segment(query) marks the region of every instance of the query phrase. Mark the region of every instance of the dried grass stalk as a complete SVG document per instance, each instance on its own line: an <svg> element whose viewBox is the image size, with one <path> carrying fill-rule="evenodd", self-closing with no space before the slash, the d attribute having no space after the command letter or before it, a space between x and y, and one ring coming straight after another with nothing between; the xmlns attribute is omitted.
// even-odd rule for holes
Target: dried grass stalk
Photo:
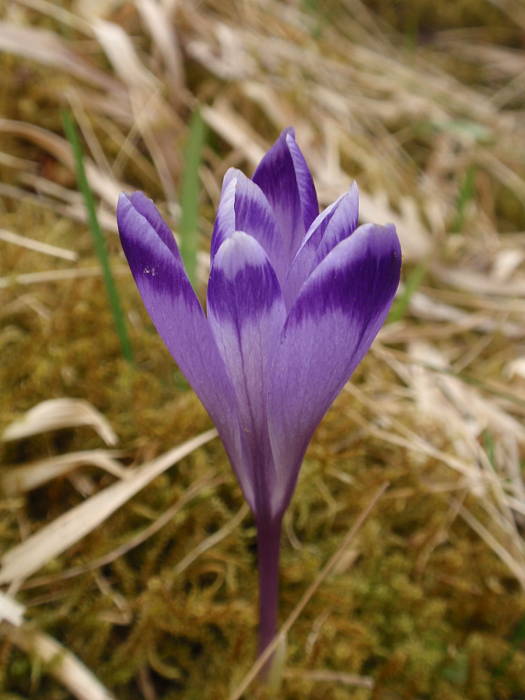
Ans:
<svg viewBox="0 0 525 700"><path fill-rule="evenodd" d="M10 641L27 653L36 657L44 664L49 667L49 672L79 700L115 700L115 696L108 691L85 665L71 652L47 634L30 628L23 627L11 627L7 634Z"/></svg>
<svg viewBox="0 0 525 700"><path fill-rule="evenodd" d="M0 229L0 240L32 250L51 256L71 261L77 260L77 254L73 251L39 241L4 229Z"/></svg>
<svg viewBox="0 0 525 700"><path fill-rule="evenodd" d="M13 422L4 431L0 439L6 441L17 440L51 430L84 426L92 427L108 445L115 445L118 439L107 419L88 402L82 399L60 398L47 400L30 409L23 417Z"/></svg>
<svg viewBox="0 0 525 700"><path fill-rule="evenodd" d="M121 506L160 474L199 447L218 435L215 430L209 430L173 449L161 456L130 471L126 480L113 484L67 512L3 555L0 570L0 584L27 577L75 543L104 521Z"/></svg>
<svg viewBox="0 0 525 700"><path fill-rule="evenodd" d="M128 471L114 458L122 453L105 450L87 450L81 452L77 452L39 460L20 466L14 465L5 467L6 471L0 477L0 483L4 492L9 495L26 492L39 487L53 479L67 474L80 466L96 466L119 478L127 478Z"/></svg>

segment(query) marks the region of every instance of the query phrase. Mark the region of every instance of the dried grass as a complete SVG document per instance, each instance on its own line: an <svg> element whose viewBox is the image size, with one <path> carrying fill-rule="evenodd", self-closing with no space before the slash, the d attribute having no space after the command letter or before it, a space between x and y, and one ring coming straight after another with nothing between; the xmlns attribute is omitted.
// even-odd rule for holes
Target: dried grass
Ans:
<svg viewBox="0 0 525 700"><path fill-rule="evenodd" d="M525 16L519 2L468 0L446 5L415 0L401 10L382 0L286 3L275 0L90 2L52 3L42 0L7 2L0 31L3 84L0 93L1 392L0 420L4 438L0 505L1 579L10 589L0 595L2 623L0 690L8 695L63 699L72 695L93 698L239 697L253 660L255 615L253 527L228 466L202 408L175 369L141 309L115 239L114 205L120 189L142 188L158 202L175 228L188 117L198 104L210 134L201 165L201 234L208 236L223 174L230 165L251 170L282 127L294 124L326 205L357 178L362 196L362 220L394 221L402 238L405 262L402 313L384 328L372 352L316 433L286 522L282 571L282 618L289 629L281 698L510 698L524 695L525 543L524 427L525 169L517 145L525 142L522 28ZM61 134L60 110L71 107L87 145L87 167L130 321L137 360L133 368L121 359L74 180L72 156ZM388 481L391 485L350 545L339 546L374 492ZM316 592L306 607L296 606L304 591ZM421 271L417 288L411 288L411 271ZM102 448L117 442L125 453ZM180 458L175 474L165 471Z"/></svg>
<svg viewBox="0 0 525 700"><path fill-rule="evenodd" d="M19 579L26 578L84 537L101 523L108 519L111 514L129 500L139 491L168 468L198 447L216 436L216 432L211 430L171 450L167 453L133 470L128 470L124 479L98 492L44 527L18 545L4 553L1 560L0 583L15 582Z"/></svg>

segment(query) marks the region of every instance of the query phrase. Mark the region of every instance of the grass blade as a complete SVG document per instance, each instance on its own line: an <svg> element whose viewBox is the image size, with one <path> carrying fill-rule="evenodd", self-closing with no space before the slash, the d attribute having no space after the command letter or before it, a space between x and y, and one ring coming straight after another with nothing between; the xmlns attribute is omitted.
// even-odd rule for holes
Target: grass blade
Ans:
<svg viewBox="0 0 525 700"><path fill-rule="evenodd" d="M460 186L457 198L457 212L451 228L452 232L457 233L462 231L465 221L467 212L467 208L470 202L475 198L476 170L475 166L471 165L466 172Z"/></svg>
<svg viewBox="0 0 525 700"><path fill-rule="evenodd" d="M405 315L408 309L412 295L416 292L423 280L426 272L426 267L421 264L417 264L413 269L408 276L405 283L404 289L400 295L395 300L389 315L388 318L388 323L392 323L401 320Z"/></svg>
<svg viewBox="0 0 525 700"><path fill-rule="evenodd" d="M129 362L133 362L133 354L127 331L125 318L111 270L106 242L97 218L94 198L85 172L83 151L75 124L70 112L66 110L63 114L64 131L73 151L77 183L83 197L88 219L88 223L95 249L102 269L105 286L112 313L117 334L120 341L123 356Z"/></svg>
<svg viewBox="0 0 525 700"><path fill-rule="evenodd" d="M205 124L199 110L195 109L190 122L189 134L184 153L184 166L182 178L180 198L181 210L181 216L179 228L180 240L180 250L188 276L194 287L196 286L197 253L198 249L198 211L199 189L199 171L206 134Z"/></svg>

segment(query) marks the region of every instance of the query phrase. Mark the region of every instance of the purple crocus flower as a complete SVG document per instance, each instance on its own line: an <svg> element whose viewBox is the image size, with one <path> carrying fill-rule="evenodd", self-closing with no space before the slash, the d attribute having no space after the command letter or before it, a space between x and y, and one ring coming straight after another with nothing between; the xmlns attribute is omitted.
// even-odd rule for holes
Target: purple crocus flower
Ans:
<svg viewBox="0 0 525 700"><path fill-rule="evenodd" d="M273 639L277 623L279 542L282 517L290 501L305 451L317 425L370 346L385 319L399 283L401 258L400 245L393 225L358 224L358 192L356 184L320 214L312 177L291 129L286 129L261 161L251 180L236 168L226 172L211 243L211 268L205 313L189 281L173 235L152 202L140 192L120 196L117 213L122 246L146 308L165 343L215 423L245 497L254 513L258 534L260 651Z"/></svg>

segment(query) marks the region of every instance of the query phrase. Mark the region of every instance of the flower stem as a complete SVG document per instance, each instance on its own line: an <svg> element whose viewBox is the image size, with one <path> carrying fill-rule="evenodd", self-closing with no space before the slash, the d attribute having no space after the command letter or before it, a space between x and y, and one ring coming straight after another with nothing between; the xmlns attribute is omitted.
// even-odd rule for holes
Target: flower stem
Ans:
<svg viewBox="0 0 525 700"><path fill-rule="evenodd" d="M272 640L277 632L278 608L280 540L281 528L281 518L276 521L257 523L258 564L259 582L259 646L258 651L260 655ZM262 677L266 676L271 666L271 657L262 670Z"/></svg>

